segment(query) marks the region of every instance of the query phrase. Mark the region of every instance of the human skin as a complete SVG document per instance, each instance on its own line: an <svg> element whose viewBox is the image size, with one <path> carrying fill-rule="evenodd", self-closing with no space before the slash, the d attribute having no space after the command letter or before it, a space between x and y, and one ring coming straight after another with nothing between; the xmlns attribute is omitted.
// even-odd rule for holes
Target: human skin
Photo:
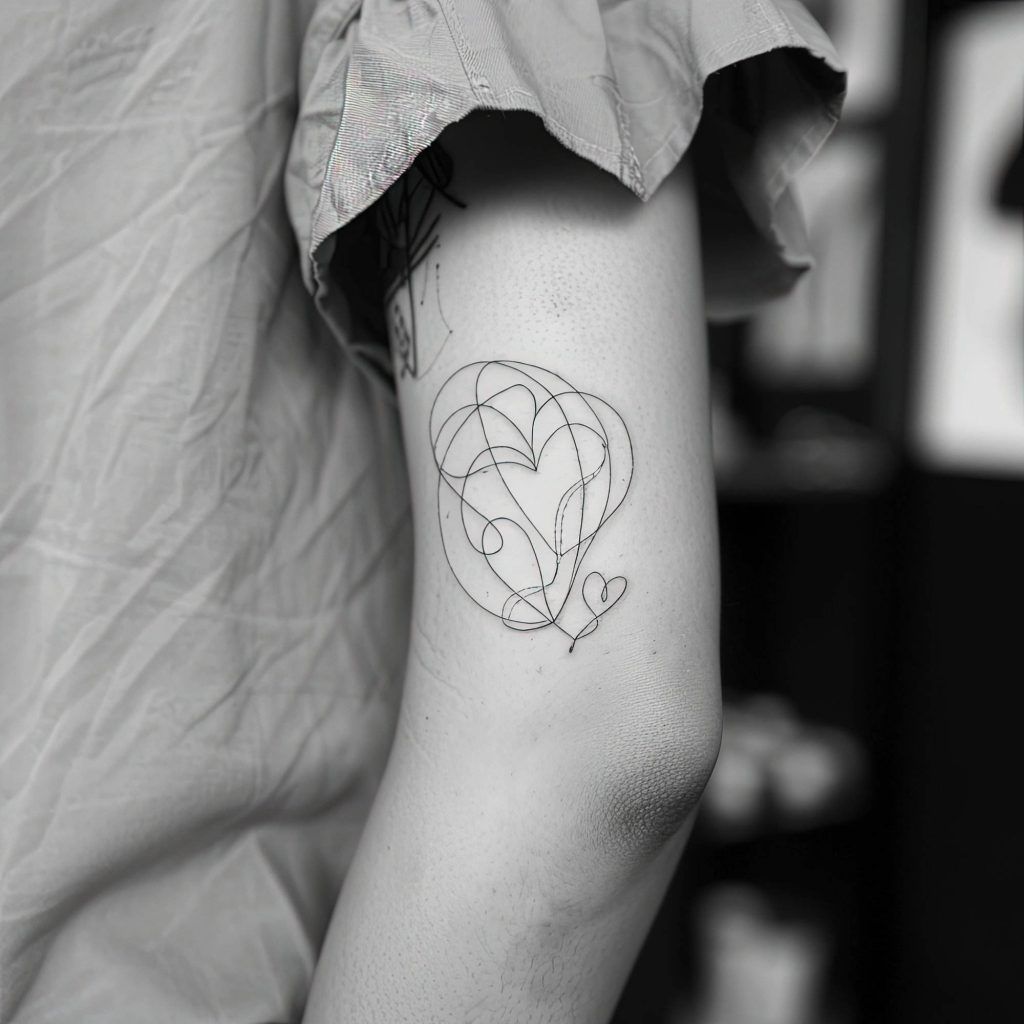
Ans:
<svg viewBox="0 0 1024 1024"><path fill-rule="evenodd" d="M697 802L717 755L720 732L717 546L710 450L706 344L693 186L685 161L645 204L603 172L563 149L528 115L475 115L445 132L440 141L450 172L421 220L425 193L404 208L394 188L382 222L396 244L387 308L412 494L416 553L410 652L398 727L388 767L334 915L316 972L305 1023L602 1022L610 1016L686 841ZM558 378L582 395L549 452L574 431L580 441L577 485L566 484L524 430L503 448L491 433L470 512L438 423L460 406L459 371L474 365L508 387L496 389L519 410L537 408L518 369L525 365L554 393ZM560 570L539 573L553 595L545 604L536 590L509 598L501 580L533 578L513 561L530 529L513 523L524 505L541 521L534 542L541 561ZM617 485L603 481L602 454L612 453L621 499L594 532L580 526L600 503L606 512ZM502 482L522 496L488 527L486 505ZM561 563L579 552L558 535L574 525L587 544L575 576ZM432 232L417 249L409 240L418 227Z"/></svg>

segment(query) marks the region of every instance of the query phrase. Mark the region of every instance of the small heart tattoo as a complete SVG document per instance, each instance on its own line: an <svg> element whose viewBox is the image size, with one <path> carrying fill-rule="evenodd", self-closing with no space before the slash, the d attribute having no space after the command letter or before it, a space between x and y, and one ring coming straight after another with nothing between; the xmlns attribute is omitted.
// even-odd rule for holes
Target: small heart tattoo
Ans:
<svg viewBox="0 0 1024 1024"><path fill-rule="evenodd" d="M583 584L582 593L583 598L589 610L596 616L603 614L619 601L625 592L627 585L627 581L622 575L606 580L602 573L595 571L588 574Z"/></svg>
<svg viewBox="0 0 1024 1024"><path fill-rule="evenodd" d="M607 580L601 572L593 571L585 578L582 589L583 600L593 617L574 639L569 649L571 654L577 640L594 632L599 624L600 617L618 602L626 591L627 581L622 575Z"/></svg>

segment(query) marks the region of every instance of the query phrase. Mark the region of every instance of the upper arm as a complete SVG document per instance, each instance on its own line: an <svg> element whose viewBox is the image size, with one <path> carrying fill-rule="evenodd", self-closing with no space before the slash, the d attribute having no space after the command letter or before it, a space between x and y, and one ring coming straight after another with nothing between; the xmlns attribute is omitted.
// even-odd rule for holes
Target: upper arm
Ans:
<svg viewBox="0 0 1024 1024"><path fill-rule="evenodd" d="M412 490L416 553L413 623L402 727L429 756L516 758L524 748L556 770L584 760L612 790L618 776L646 780L653 798L686 775L702 786L717 746L717 564L703 305L692 184L684 165L643 205L618 182L555 144L531 116L475 116L447 131L429 158L391 190L379 221L390 243L391 266L386 308Z"/></svg>

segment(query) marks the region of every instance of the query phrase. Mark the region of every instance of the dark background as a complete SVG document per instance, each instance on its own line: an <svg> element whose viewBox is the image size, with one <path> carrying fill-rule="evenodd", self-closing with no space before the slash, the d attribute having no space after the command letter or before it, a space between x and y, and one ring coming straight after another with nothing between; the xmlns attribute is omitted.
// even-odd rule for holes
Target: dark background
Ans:
<svg viewBox="0 0 1024 1024"><path fill-rule="evenodd" d="M700 891L719 881L743 881L772 894L780 906L803 907L833 935L824 1021L914 1024L1014 1021L1024 1003L1024 938L1017 880L1024 857L1017 781L1021 731L1017 694L1024 684L1021 658L1024 480L936 471L916 462L908 443L908 400L920 338L921 228L934 167L936 41L948 20L969 4L959 0L906 0L899 98L884 122L871 127L886 137L884 232L878 282L877 360L866 383L848 390L765 389L743 371L744 327L712 329L713 363L732 380L732 401L762 445L759 456L719 483L723 584L723 678L728 697L760 692L785 694L807 719L847 729L866 749L870 769L857 812L810 828L762 832L724 844L699 826L620 1006L616 1024L681 1021L679 996L693 989L700 952L693 918ZM785 411L806 403L844 416L866 428L866 472L825 486L795 485L771 439Z"/></svg>

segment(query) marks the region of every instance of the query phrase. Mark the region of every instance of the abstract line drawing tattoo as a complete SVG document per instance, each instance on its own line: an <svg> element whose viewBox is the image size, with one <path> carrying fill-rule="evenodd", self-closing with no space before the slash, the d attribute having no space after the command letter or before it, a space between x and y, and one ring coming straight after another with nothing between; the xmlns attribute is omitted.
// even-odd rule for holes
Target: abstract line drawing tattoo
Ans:
<svg viewBox="0 0 1024 1024"><path fill-rule="evenodd" d="M441 388L431 410L429 432L438 473L438 516L445 556L456 579L471 600L512 629L526 631L553 626L570 639L570 654L580 639L591 634L626 591L627 579L591 570L577 587L582 565L597 534L624 500L633 475L633 446L622 418L605 400L578 390L555 373L525 362L497 360L468 364L454 373Z"/></svg>
<svg viewBox="0 0 1024 1024"><path fill-rule="evenodd" d="M378 208L378 226L381 239L381 263L386 283L384 306L391 314L399 376L418 378L429 372L440 352L453 333L441 306L439 250L441 246L439 231L441 214L437 209L437 198L463 210L466 206L448 192L452 176L452 162L447 153L435 142L416 159ZM438 343L435 338L426 346L417 319L417 308L423 308L429 296L434 303L447 333ZM413 274L422 267L422 278L418 295L414 293ZM432 349L425 366L421 357L424 346Z"/></svg>

